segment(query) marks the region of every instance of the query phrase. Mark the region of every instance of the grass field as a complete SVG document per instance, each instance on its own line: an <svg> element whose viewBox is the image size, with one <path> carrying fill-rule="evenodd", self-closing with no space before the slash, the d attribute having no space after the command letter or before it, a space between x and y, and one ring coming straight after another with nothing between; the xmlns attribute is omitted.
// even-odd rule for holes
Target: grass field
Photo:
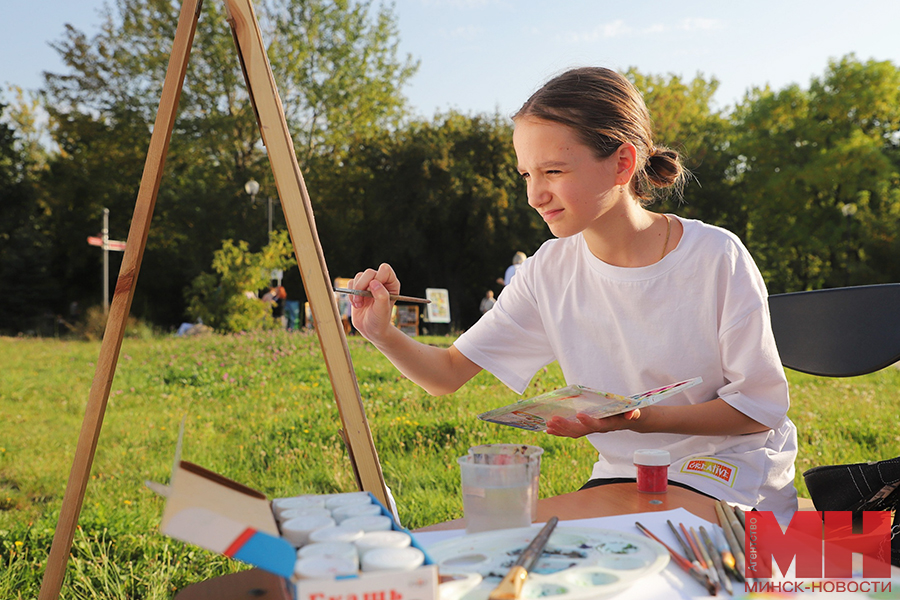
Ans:
<svg viewBox="0 0 900 600"><path fill-rule="evenodd" d="M274 332L263 334L124 341L62 592L62 598L168 598L188 584L246 567L164 537L157 530L164 503L144 485L145 479L167 483L181 420L186 418L183 457L259 490L269 497L354 490L355 483L339 433L340 423L317 339L313 334ZM36 598L57 519L99 350L99 343L36 339L0 339L0 598ZM513 392L484 372L451 397L433 398L400 376L380 354L360 338L350 338L351 355L387 484L391 487L404 526L413 528L462 516L457 458L477 443L512 442L542 445L541 497L577 490L588 476L595 455L587 442L556 438L483 423L473 415L517 399ZM801 472L813 466L900 456L900 436L895 425L900 406L900 370L889 368L873 375L843 380L788 374L792 387L791 417L800 431L797 486L804 493ZM537 375L526 393L532 395L564 384L555 364ZM452 338L422 338L430 344L450 345Z"/></svg>

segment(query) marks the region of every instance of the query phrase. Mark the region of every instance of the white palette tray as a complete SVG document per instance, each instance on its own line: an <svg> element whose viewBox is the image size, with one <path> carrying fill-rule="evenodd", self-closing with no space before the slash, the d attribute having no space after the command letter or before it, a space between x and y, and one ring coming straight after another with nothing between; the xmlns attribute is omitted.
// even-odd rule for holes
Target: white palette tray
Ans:
<svg viewBox="0 0 900 600"><path fill-rule="evenodd" d="M669 555L661 545L645 537L613 530L559 527L553 532L543 554L531 571L522 593L522 599L547 598L554 600L573 600L598 597L620 591L628 587L640 578L657 573L668 565ZM478 533L451 539L429 546L428 552L439 568L442 579L452 574L456 579L440 585L441 600L484 600L505 575L523 550L538 532L538 528L518 528Z"/></svg>

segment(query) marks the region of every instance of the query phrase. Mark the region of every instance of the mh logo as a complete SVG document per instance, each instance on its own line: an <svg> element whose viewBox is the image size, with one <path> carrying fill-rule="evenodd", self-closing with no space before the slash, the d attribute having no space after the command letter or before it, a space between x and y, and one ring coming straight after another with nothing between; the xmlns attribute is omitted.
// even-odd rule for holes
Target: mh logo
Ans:
<svg viewBox="0 0 900 600"><path fill-rule="evenodd" d="M794 560L796 578L851 578L852 574L852 555L857 552L863 556L863 576L867 578L887 578L891 577L890 548L892 512L888 511L866 511L862 513L862 527L854 532L852 511L799 511L794 514L788 527L784 532L771 511L746 511L745 546L746 560L745 575L749 578L771 578L773 561L785 572Z"/></svg>

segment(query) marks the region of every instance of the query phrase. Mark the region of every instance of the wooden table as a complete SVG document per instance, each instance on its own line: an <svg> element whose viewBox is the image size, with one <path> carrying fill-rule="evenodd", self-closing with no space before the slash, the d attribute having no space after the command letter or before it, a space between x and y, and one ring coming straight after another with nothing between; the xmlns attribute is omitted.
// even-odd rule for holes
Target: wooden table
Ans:
<svg viewBox="0 0 900 600"><path fill-rule="evenodd" d="M712 523L716 523L715 500L680 487L670 485L666 494L646 494L637 492L636 483L620 483L602 486L539 500L536 522L544 522L552 516L557 516L562 520L567 520L669 510L681 507ZM218 577L188 586L176 595L176 600L290 600L291 596L282 578L259 569L252 569L247 571ZM415 531L432 531L465 528L464 519L457 519L424 527Z"/></svg>
<svg viewBox="0 0 900 600"><path fill-rule="evenodd" d="M680 507L712 523L718 523L715 511L715 500L686 489L669 485L666 494L649 494L637 492L636 482L610 484L539 500L535 522L546 522L551 516L556 516L561 520L569 520L671 510ZM432 531L465 528L465 519L457 519L424 527L416 531Z"/></svg>

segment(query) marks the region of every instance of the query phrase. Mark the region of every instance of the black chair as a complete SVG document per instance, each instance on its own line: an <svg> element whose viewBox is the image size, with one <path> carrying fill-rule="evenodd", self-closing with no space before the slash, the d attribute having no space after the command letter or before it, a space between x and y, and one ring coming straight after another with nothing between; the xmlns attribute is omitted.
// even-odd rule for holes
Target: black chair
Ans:
<svg viewBox="0 0 900 600"><path fill-rule="evenodd" d="M773 295L769 297L772 326L783 365L791 369L814 375L836 377L850 377L874 372L900 361L900 283L840 288Z"/></svg>
<svg viewBox="0 0 900 600"><path fill-rule="evenodd" d="M833 377L851 377L875 372L900 361L900 284L883 284L772 295L769 299L772 326L782 363L787 368L814 375ZM813 467L802 474L816 511L849 510L859 513L868 510L888 510L900 508L900 457L873 462ZM891 563L900 566L900 535L892 538ZM895 528L900 520L895 518Z"/></svg>

